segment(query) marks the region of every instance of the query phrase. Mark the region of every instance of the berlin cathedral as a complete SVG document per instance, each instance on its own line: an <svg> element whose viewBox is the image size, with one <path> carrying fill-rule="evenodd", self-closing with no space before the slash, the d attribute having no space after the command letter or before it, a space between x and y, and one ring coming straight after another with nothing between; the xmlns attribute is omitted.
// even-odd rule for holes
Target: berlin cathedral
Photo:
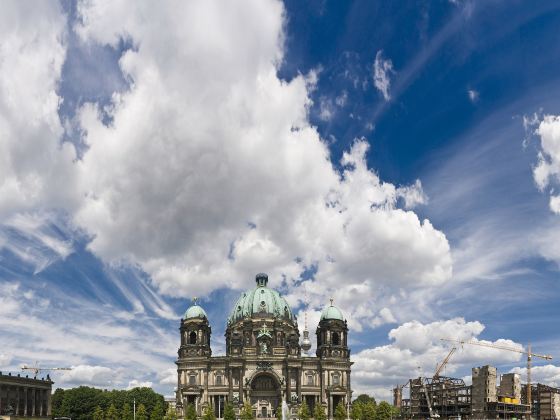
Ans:
<svg viewBox="0 0 560 420"><path fill-rule="evenodd" d="M177 358L178 385L176 393L176 406L180 418L184 417L186 404L194 405L199 415L210 405L218 418L222 418L225 404L231 401L238 413L244 402L250 402L257 419L274 418L285 400L292 414L296 414L301 403L305 401L311 413L318 404L331 419L335 409L340 402L346 408L351 399L351 365L347 323L339 309L332 303L324 308L316 332L317 339L316 356L307 356L311 346L306 324L301 341L296 317L285 299L275 290L268 287L268 275L257 274L255 287L241 294L231 311L226 328L226 356L212 356L210 343L211 329L206 312L195 302L186 312L180 326L181 342Z"/></svg>

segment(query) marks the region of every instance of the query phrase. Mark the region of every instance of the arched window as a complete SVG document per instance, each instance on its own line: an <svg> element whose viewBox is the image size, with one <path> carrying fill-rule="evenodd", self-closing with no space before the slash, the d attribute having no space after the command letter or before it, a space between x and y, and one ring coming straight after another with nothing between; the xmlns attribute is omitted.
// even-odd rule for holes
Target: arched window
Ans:
<svg viewBox="0 0 560 420"><path fill-rule="evenodd" d="M339 333L335 332L334 332L332 334L332 344L335 345L340 345L340 338Z"/></svg>
<svg viewBox="0 0 560 420"><path fill-rule="evenodd" d="M189 335L189 344L196 344L197 340L197 333L194 331L192 331Z"/></svg>

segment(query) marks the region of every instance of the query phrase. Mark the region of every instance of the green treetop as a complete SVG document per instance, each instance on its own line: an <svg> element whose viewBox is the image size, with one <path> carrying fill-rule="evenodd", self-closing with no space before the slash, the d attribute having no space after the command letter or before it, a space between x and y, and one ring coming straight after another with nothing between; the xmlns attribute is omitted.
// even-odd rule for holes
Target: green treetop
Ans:
<svg viewBox="0 0 560 420"><path fill-rule="evenodd" d="M177 420L177 413L173 407L169 407L167 410L167 413L165 413L165 418L164 416L163 420Z"/></svg>
<svg viewBox="0 0 560 420"><path fill-rule="evenodd" d="M310 414L309 409L306 403L305 399L303 399L303 400L298 411L298 416L300 420L309 420L310 418Z"/></svg>
<svg viewBox="0 0 560 420"><path fill-rule="evenodd" d="M164 415L164 420L177 420L177 416L176 411L173 407L170 406L167 411L165 417Z"/></svg>
<svg viewBox="0 0 560 420"><path fill-rule="evenodd" d="M216 417L212 408L209 404L204 410L202 418L202 420L216 420Z"/></svg>
<svg viewBox="0 0 560 420"><path fill-rule="evenodd" d="M111 404L108 409L106 413L105 418L107 420L120 420L119 417L118 412L114 404Z"/></svg>
<svg viewBox="0 0 560 420"><path fill-rule="evenodd" d="M380 402L376 409L376 411L375 420L390 420L392 416L393 412L393 409L391 405L385 401L381 401L383 402Z"/></svg>
<svg viewBox="0 0 560 420"><path fill-rule="evenodd" d="M97 406L93 414L93 420L104 420L104 414L102 408L99 406Z"/></svg>
<svg viewBox="0 0 560 420"><path fill-rule="evenodd" d="M136 420L148 420L148 418L146 408L144 405L145 404L141 404L137 407L136 414Z"/></svg>
<svg viewBox="0 0 560 420"><path fill-rule="evenodd" d="M133 413L129 403L124 403L122 409L122 411L121 416L122 420L133 420Z"/></svg>
<svg viewBox="0 0 560 420"><path fill-rule="evenodd" d="M316 404L313 412L313 416L315 420L326 420L326 415L323 406L320 404Z"/></svg>
<svg viewBox="0 0 560 420"><path fill-rule="evenodd" d="M157 401L150 415L150 420L163 420L164 414L164 410L163 405L161 401Z"/></svg>
<svg viewBox="0 0 560 420"><path fill-rule="evenodd" d="M253 420L255 419L252 408L251 404L247 401L246 400L241 411L240 415L240 419L243 420Z"/></svg>
<svg viewBox="0 0 560 420"><path fill-rule="evenodd" d="M233 404L232 404L228 402L225 406L223 416L224 416L224 420L236 420L236 417Z"/></svg>
<svg viewBox="0 0 560 420"><path fill-rule="evenodd" d="M187 404L185 411L185 420L195 420L197 419L197 415L195 406L192 404Z"/></svg>
<svg viewBox="0 0 560 420"><path fill-rule="evenodd" d="M334 414L334 419L337 420L345 420L347 416L345 408L342 402L339 402L339 403L336 407Z"/></svg>

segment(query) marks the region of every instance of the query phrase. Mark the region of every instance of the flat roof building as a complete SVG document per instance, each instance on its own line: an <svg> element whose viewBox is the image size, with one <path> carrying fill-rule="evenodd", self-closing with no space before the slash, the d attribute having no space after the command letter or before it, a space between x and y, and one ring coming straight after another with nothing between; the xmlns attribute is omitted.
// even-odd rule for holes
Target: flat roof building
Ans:
<svg viewBox="0 0 560 420"><path fill-rule="evenodd" d="M27 418L47 419L51 418L51 400L52 386L53 382L48 375L43 379L24 377L20 375L4 374L0 371L0 419L5 420L15 420Z"/></svg>

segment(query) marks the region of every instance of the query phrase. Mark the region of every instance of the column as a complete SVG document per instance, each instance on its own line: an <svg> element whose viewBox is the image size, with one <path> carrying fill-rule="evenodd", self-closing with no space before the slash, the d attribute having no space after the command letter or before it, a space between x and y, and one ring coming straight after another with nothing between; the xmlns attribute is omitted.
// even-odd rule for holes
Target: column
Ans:
<svg viewBox="0 0 560 420"><path fill-rule="evenodd" d="M20 398L20 392L21 390L19 386L15 386L16 394L17 395L15 411L14 414L17 415L15 416L20 415L20 407L21 403Z"/></svg>
<svg viewBox="0 0 560 420"><path fill-rule="evenodd" d="M331 419L333 418L333 399L332 395L329 395L329 401L328 414L329 412L328 418Z"/></svg>
<svg viewBox="0 0 560 420"><path fill-rule="evenodd" d="M51 398L52 398L51 391L49 390L47 390L47 413L46 413L49 418L52 414L51 412L52 406L51 408L52 403Z"/></svg>
<svg viewBox="0 0 560 420"><path fill-rule="evenodd" d="M28 387L25 387L24 390L24 396L25 400L24 405L24 411L23 415L26 416L28 415Z"/></svg>
<svg viewBox="0 0 560 420"><path fill-rule="evenodd" d="M242 369L241 367L238 369L239 373L238 377L239 379L239 403L243 403L244 402L243 393L243 380Z"/></svg>
<svg viewBox="0 0 560 420"><path fill-rule="evenodd" d="M290 370L289 366L287 366L286 371L286 401L289 405L291 402L291 379Z"/></svg>
<svg viewBox="0 0 560 420"><path fill-rule="evenodd" d="M298 401L302 402L301 401L302 396L301 395L301 372L302 370L298 368L297 370L296 368L296 390L298 397Z"/></svg>
<svg viewBox="0 0 560 420"><path fill-rule="evenodd" d="M0 415L3 411L3 402L2 398L3 392L3 387L4 386L0 385Z"/></svg>
<svg viewBox="0 0 560 420"><path fill-rule="evenodd" d="M36 416L36 392L35 388L33 388L31 389L32 399L32 407L31 416Z"/></svg>
<svg viewBox="0 0 560 420"><path fill-rule="evenodd" d="M231 367L229 367L227 368L228 372L228 401L231 402L233 397L233 386L232 375L232 371Z"/></svg>

